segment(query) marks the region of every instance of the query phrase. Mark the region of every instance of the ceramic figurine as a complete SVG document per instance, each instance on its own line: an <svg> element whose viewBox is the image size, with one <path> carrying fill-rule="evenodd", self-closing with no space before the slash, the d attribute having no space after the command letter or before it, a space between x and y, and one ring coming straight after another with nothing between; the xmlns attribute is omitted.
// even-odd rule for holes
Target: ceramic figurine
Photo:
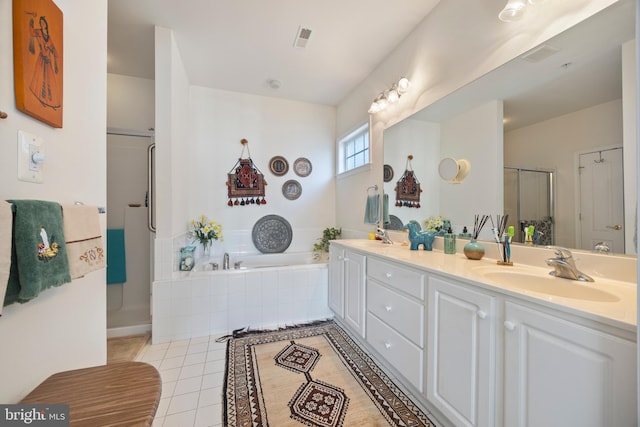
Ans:
<svg viewBox="0 0 640 427"><path fill-rule="evenodd" d="M431 251L433 242L435 237L435 232L429 230L425 231L421 231L421 226L417 221L411 220L406 226L409 231L409 239L411 243L410 248L412 250L418 250L419 246L423 245L424 250Z"/></svg>

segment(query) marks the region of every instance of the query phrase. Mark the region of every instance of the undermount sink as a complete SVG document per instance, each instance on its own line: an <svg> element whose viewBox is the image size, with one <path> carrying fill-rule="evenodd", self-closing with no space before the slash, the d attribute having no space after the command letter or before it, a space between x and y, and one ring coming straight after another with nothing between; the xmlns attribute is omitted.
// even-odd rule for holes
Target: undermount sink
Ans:
<svg viewBox="0 0 640 427"><path fill-rule="evenodd" d="M583 300L605 302L616 302L621 299L617 296L604 290L596 288L598 282L587 285L583 282L567 279L554 277L544 273L535 272L535 273L524 270L510 270L509 267L486 267L473 270L480 274L485 278L490 281L507 286L550 296Z"/></svg>

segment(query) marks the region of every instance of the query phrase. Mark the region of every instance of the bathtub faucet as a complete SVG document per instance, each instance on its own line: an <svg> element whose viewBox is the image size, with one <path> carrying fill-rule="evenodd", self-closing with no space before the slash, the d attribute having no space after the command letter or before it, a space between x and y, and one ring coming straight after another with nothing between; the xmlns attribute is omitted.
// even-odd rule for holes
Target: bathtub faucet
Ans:
<svg viewBox="0 0 640 427"><path fill-rule="evenodd" d="M229 254L225 252L223 258L223 270L228 270L229 268Z"/></svg>

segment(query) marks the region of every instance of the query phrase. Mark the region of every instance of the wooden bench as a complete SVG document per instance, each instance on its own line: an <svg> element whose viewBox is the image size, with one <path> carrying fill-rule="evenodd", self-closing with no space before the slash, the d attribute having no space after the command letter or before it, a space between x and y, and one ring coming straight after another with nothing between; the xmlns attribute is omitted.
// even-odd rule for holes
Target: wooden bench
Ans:
<svg viewBox="0 0 640 427"><path fill-rule="evenodd" d="M22 404L69 404L70 425L75 426L101 427L112 426L151 426L160 400L162 384L159 372L151 365L141 362L123 362L62 372L52 375L40 384L21 401Z"/></svg>

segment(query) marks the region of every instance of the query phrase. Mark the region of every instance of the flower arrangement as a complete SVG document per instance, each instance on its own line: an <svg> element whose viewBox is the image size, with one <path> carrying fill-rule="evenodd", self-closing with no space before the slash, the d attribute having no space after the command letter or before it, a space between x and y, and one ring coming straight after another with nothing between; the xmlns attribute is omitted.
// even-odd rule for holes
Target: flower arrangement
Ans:
<svg viewBox="0 0 640 427"><path fill-rule="evenodd" d="M423 224L426 230L434 231L437 233L443 233L447 232L450 227L451 229L451 223L449 219L443 216L439 215L440 216L431 216L423 222Z"/></svg>
<svg viewBox="0 0 640 427"><path fill-rule="evenodd" d="M209 220L205 215L201 215L198 219L191 220L189 235L195 242L196 240L206 249L211 245L213 240L223 240L222 231L222 225L212 220Z"/></svg>
<svg viewBox="0 0 640 427"><path fill-rule="evenodd" d="M313 244L314 259L319 259L322 257L322 253L328 253L329 249L330 240L335 240L340 238L342 232L341 228L328 227L323 230L323 234L322 238L316 239L320 242Z"/></svg>

